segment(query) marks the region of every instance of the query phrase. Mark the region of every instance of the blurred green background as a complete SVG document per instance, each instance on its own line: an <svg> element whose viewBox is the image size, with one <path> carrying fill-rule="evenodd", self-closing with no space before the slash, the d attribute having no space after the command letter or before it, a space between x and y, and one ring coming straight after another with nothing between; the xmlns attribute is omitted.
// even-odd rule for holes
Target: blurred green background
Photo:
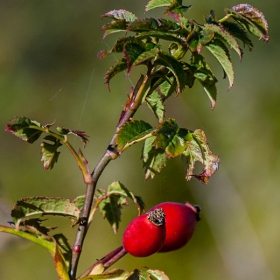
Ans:
<svg viewBox="0 0 280 280"><path fill-rule="evenodd" d="M280 101L279 48L279 0L272 0L266 3L259 0L252 0L251 3L263 11L270 25L270 42L266 44L254 38L255 49L249 55L247 49L241 64L236 54L232 54L236 73L234 87L227 93L228 82L224 80L222 71L216 61L211 60L211 65L218 78L218 101L215 110L211 111L209 102L201 87L197 86L168 101L166 116L176 118L180 126L191 129L202 128L206 133L211 149L221 157L221 167L206 186L196 181L185 182L180 160L176 159L169 162L167 168L153 180L145 181L140 157L141 145L135 145L108 166L100 180L98 187L106 188L112 181L119 180L129 189L144 199L148 208L163 201L191 202L202 206L202 219L191 242L179 251L138 259L127 255L114 266L130 270L139 266L147 266L164 270L170 279L245 280L265 280L280 279L279 253L280 243L280 224L278 215L280 200L279 185L280 173L279 144L280 128L279 109ZM7 224L11 207L18 199L30 196L60 196L72 199L84 193L84 185L78 168L64 147L58 163L52 171L44 171L40 160L40 142L30 145L19 140L4 131L6 123L14 116L27 116L44 124L56 121L57 125L85 131L90 137L90 141L84 152L92 170L104 152L113 132L132 83L121 74L112 80L110 93L102 82L105 71L116 60L112 55L101 61L96 57L97 52L110 46L117 37L113 35L102 42L101 26L105 23L100 16L109 10L122 8L132 11L140 17L149 16L162 17L163 8L144 15L143 11L146 1L108 0L99 1L87 0L10 1L0 0L0 72L0 158L0 224ZM51 258L46 250L21 239L0 233L0 279L57 279ZM119 232L116 236L101 215L97 214L87 238L79 269L80 273L90 266L94 261L120 245L123 230L130 220L138 214L132 202L124 211ZM201 22L213 8L220 19L224 14L223 8L239 4L234 0L184 2L194 5L187 16ZM56 218L49 221L50 225L59 225L61 230L65 232L72 244L75 233L67 219ZM157 123L144 105L135 117ZM139 73L134 72L130 79L135 82ZM73 140L76 147L81 146L79 140Z"/></svg>

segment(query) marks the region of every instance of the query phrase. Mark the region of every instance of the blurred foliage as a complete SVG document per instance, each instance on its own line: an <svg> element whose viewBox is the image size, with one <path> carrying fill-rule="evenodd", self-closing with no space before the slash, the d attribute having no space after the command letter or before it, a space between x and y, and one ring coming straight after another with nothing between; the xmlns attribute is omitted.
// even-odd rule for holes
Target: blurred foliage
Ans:
<svg viewBox="0 0 280 280"><path fill-rule="evenodd" d="M144 174L140 159L140 145L136 145L108 166L100 180L99 187L106 188L112 181L119 180L129 189L143 198L148 208L162 201L188 201L202 206L202 219L191 242L184 248L176 252L156 255L140 260L127 255L114 266L131 270L137 266L143 265L164 270L171 279L194 279L271 280L280 278L280 268L278 264L280 225L276 216L280 198L278 185L280 162L277 156L280 150L279 139L280 134L278 69L279 61L278 1L272 0L267 6L263 1L253 0L249 3L256 6L265 14L270 26L270 44L256 44L252 54L245 53L242 63L238 66L238 57L234 55L236 76L233 88L227 93L228 86L216 61L211 62L219 80L218 86L219 96L215 110L212 112L202 89L198 86L169 101L166 117L174 117L180 125L192 129L201 128L206 132L210 147L221 156L221 167L207 186L194 181L186 182L179 161L173 161L155 179L144 182ZM0 52L0 113L1 164L0 171L0 224L6 224L10 219L8 213L17 200L24 197L41 195L65 197L71 199L84 193L83 183L75 162L63 147L59 162L52 171L46 171L40 166L40 149L22 142L3 131L6 124L14 115L25 115L44 123L55 120L57 125L85 131L90 137L90 142L83 151L92 169L105 150L123 107L132 82L137 80L139 73L134 72L130 81L121 74L112 81L110 93L103 82L104 73L114 58L101 61L95 55L112 43L109 38L102 42L101 27L104 23L99 16L110 10L124 8L140 16L144 8L144 1L68 1L12 1L2 0L0 4L1 33ZM19 276L23 279L57 279L50 256L40 247L1 233L0 244L0 278L9 280ZM97 216L93 222L81 260L81 270L87 268L95 260L120 245L122 232L129 221L138 214L132 204L124 210L119 232L116 236L101 216ZM188 16L200 22L213 8L218 16L223 14L223 9L240 3L232 0L226 0L215 3L204 1L183 4L194 4ZM71 244L75 233L64 220L56 218L49 225L60 225L60 230L67 231ZM144 107L136 116L145 119L150 112ZM161 17L160 11L152 11L145 16ZM73 144L81 145L79 139Z"/></svg>

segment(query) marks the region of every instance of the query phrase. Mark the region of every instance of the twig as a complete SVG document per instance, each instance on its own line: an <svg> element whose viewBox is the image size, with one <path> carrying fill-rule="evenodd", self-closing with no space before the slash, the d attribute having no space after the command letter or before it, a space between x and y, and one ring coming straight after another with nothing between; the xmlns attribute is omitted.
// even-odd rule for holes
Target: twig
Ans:
<svg viewBox="0 0 280 280"><path fill-rule="evenodd" d="M78 264L84 241L88 228L88 222L90 211L92 204L96 187L98 180L105 168L111 160L116 159L119 154L117 150L117 146L115 141L117 136L118 131L121 126L131 119L143 101L143 97L147 90L150 84L149 68L146 76L141 75L133 92L133 94L127 107L122 111L120 119L118 123L114 134L106 151L91 174L92 176L92 183L86 184L86 190L84 206L82 211L78 228L75 240L72 251L72 256L71 265L69 273L71 280L75 280L77 271Z"/></svg>

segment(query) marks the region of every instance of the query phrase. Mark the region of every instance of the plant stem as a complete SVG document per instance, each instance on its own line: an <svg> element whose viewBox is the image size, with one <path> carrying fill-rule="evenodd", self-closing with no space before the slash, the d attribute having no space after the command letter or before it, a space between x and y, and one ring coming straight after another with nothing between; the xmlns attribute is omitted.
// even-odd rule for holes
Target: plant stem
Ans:
<svg viewBox="0 0 280 280"><path fill-rule="evenodd" d="M81 275L78 279L88 276L92 272L94 268L100 265L102 265L103 270L105 270L108 268L121 258L127 253L123 247L124 246L121 246L119 247L108 254L99 260L95 263Z"/></svg>
<svg viewBox="0 0 280 280"><path fill-rule="evenodd" d="M148 68L148 72L145 78L142 74L139 79L133 92L133 94L129 104L122 112L114 134L106 151L96 166L91 175L92 179L92 182L86 184L86 189L84 207L83 207L77 232L74 244L72 251L72 258L71 263L70 272L69 272L71 280L75 280L77 271L78 264L83 244L88 228L88 222L90 211L92 204L96 187L98 180L105 168L111 160L116 159L119 154L117 150L117 146L115 141L117 136L118 131L121 126L131 119L143 101L143 99L149 85L150 76L149 75L150 72Z"/></svg>

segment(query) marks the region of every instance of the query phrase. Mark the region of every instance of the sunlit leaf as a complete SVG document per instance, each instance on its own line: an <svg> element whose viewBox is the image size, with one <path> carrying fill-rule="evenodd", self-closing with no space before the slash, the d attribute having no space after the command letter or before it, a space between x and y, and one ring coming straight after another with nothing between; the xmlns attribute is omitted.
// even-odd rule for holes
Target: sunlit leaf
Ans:
<svg viewBox="0 0 280 280"><path fill-rule="evenodd" d="M177 124L174 119L168 119L159 124L156 129L154 133L153 133L156 137L154 141L154 146L155 144L156 149L160 148L164 149L170 144L173 139L173 137L177 134L179 130L179 126Z"/></svg>
<svg viewBox="0 0 280 280"><path fill-rule="evenodd" d="M195 71L194 75L199 81L202 85L210 100L211 104L211 108L214 109L216 103L217 95L217 88L216 86L217 80L208 64L206 62L203 56L196 54L192 56L192 65L196 67L196 71Z"/></svg>
<svg viewBox="0 0 280 280"><path fill-rule="evenodd" d="M113 20L109 23L106 24L102 26L103 36L103 40L109 35L117 32L126 31L127 25L126 26L126 21L123 19L119 19L121 20Z"/></svg>
<svg viewBox="0 0 280 280"><path fill-rule="evenodd" d="M205 134L202 130L198 129L192 133L192 139L187 143L187 147L182 156L182 158L185 164L186 172L186 180L190 180L192 176L198 179L202 182L206 184L211 176L215 173L218 168L219 164L219 157L211 151L208 145L207 140ZM203 166L203 172L197 175L193 173L195 162L200 162Z"/></svg>
<svg viewBox="0 0 280 280"><path fill-rule="evenodd" d="M234 6L230 9L225 9L226 13L234 15L231 17L235 20L248 31L266 42L268 42L269 38L268 31L268 25L267 21L264 16L264 14L255 7L249 4L240 4L235 6Z"/></svg>
<svg viewBox="0 0 280 280"><path fill-rule="evenodd" d="M176 79L177 85L176 93L177 95L182 92L185 86L185 76L184 72L183 65L173 57L171 55L164 53L159 53L157 61L158 64L166 66L172 73Z"/></svg>
<svg viewBox="0 0 280 280"><path fill-rule="evenodd" d="M142 154L143 164L145 175L145 180L149 179L149 178L153 179L156 174L156 173L160 173L161 169L166 166L166 162L167 160L166 155L164 149L156 149L154 143L155 137L151 137L147 139L146 139L143 146Z"/></svg>
<svg viewBox="0 0 280 280"><path fill-rule="evenodd" d="M18 225L26 219L30 219L39 215L41 216L50 215L57 215L71 218L71 219L75 220L79 219L80 210L76 206L75 204L71 202L67 199L56 197L30 197L19 200L13 208L11 214L13 221Z"/></svg>
<svg viewBox="0 0 280 280"><path fill-rule="evenodd" d="M126 198L129 198L133 200L136 205L138 209L138 215L141 215L143 212L145 208L145 204L144 203L140 197L136 196L125 187L122 183L118 182L114 182L110 184L107 190L107 195L120 195Z"/></svg>
<svg viewBox="0 0 280 280"><path fill-rule="evenodd" d="M102 15L102 18L107 17L112 18L116 20L123 19L126 21L131 22L137 20L137 16L134 14L128 11L123 9L118 9L120 10L113 10L106 13Z"/></svg>
<svg viewBox="0 0 280 280"><path fill-rule="evenodd" d="M229 90L232 86L234 81L234 73L233 66L228 53L228 49L226 47L221 41L216 41L215 39L215 42L207 44L205 47L214 55L221 65L227 76L229 81Z"/></svg>
<svg viewBox="0 0 280 280"><path fill-rule="evenodd" d="M148 11L155 8L167 6L171 5L174 0L150 0L146 6L145 9L145 11Z"/></svg>
<svg viewBox="0 0 280 280"><path fill-rule="evenodd" d="M11 120L10 120L5 129L8 132L10 132L20 139L29 143L33 143L39 138L43 131L39 129L43 126L38 122L22 116L23 117L15 117Z"/></svg>
<svg viewBox="0 0 280 280"><path fill-rule="evenodd" d="M134 120L128 122L121 126L120 130L119 130L117 135L116 142L118 146L118 150L121 151L125 150L125 149L134 144L145 139L153 129L151 125L141 120Z"/></svg>
<svg viewBox="0 0 280 280"><path fill-rule="evenodd" d="M43 234L39 232L38 235L29 232L3 226L0 225L0 232L3 232L15 235L23 238L33 242L44 247L45 248L49 251L54 261L54 263L59 279L70 280L68 273L69 267L69 261L66 259L64 259L65 254L61 251L60 245L57 244L56 240L52 237L47 235L43 235Z"/></svg>
<svg viewBox="0 0 280 280"><path fill-rule="evenodd" d="M53 141L53 144L48 143L44 142L41 143L41 148L42 146L41 152L42 156L41 158L41 162L43 162L43 165L44 169L51 169L53 168L55 163L57 163L60 152L57 151L58 148L62 145L60 141L59 141L55 138L51 136L46 136L44 139L51 141Z"/></svg>
<svg viewBox="0 0 280 280"><path fill-rule="evenodd" d="M250 52L253 48L253 44L247 32L236 22L233 22L225 21L221 23L224 28L233 36L243 42L244 46L248 46Z"/></svg>
<svg viewBox="0 0 280 280"><path fill-rule="evenodd" d="M147 96L146 99L145 99L148 106L154 113L157 118L158 118L159 122L162 122L164 118L165 109L164 106L162 99L162 98L157 91L153 91L153 93Z"/></svg>
<svg viewBox="0 0 280 280"><path fill-rule="evenodd" d="M99 204L99 208L104 218L108 221L112 228L115 234L116 233L119 227L119 224L121 220L121 213L122 205L127 205L127 201L122 196L118 195L110 195L110 196L100 202L102 203Z"/></svg>
<svg viewBox="0 0 280 280"><path fill-rule="evenodd" d="M127 277L129 276L129 272L126 271L121 269L114 269L109 271L108 271L101 274L91 275L83 278L79 278L79 280L101 280L105 279L118 280L124 280L128 279Z"/></svg>
<svg viewBox="0 0 280 280"><path fill-rule="evenodd" d="M204 29L214 31L216 35L215 36L219 35L220 36L221 36L226 43L232 48L236 51L239 56L240 60L242 59L242 54L243 54L241 49L235 38L229 33L228 34L227 30L222 27L222 26L214 24L205 24L204 27Z"/></svg>
<svg viewBox="0 0 280 280"><path fill-rule="evenodd" d="M129 42L124 45L124 48L123 53L124 51L124 56L126 60L128 68L127 69L127 73L129 73L131 69L132 66L138 57L144 52L145 52L145 48L143 48L140 44L131 42Z"/></svg>
<svg viewBox="0 0 280 280"><path fill-rule="evenodd" d="M150 269L146 267L141 267L136 269L133 272L132 271L127 279L128 280L169 280L169 279L165 273L163 271Z"/></svg>

